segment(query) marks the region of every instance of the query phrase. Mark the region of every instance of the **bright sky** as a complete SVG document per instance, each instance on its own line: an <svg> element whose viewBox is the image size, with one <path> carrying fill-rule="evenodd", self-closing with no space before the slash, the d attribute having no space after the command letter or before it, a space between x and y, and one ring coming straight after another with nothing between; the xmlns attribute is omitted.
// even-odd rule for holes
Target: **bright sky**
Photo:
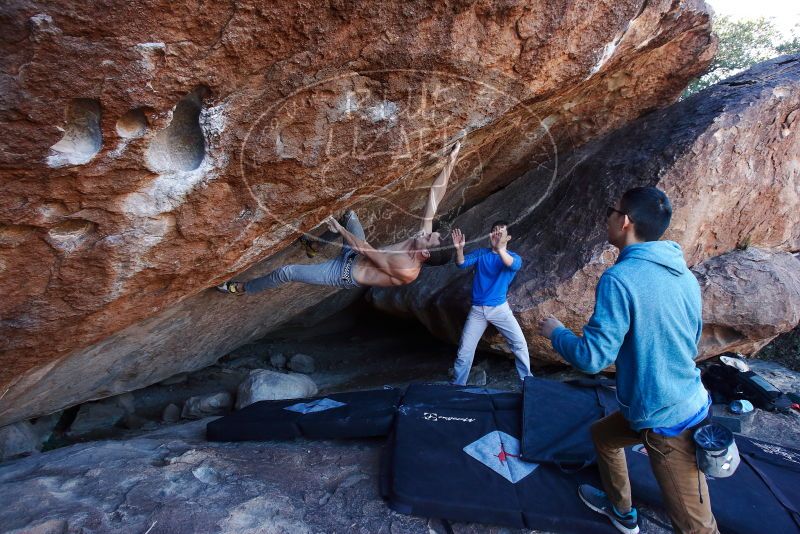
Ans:
<svg viewBox="0 0 800 534"><path fill-rule="evenodd" d="M788 36L790 29L800 22L800 3L796 0L705 0L712 7L716 14L728 16L732 18L756 18L760 17L773 18L777 27Z"/></svg>

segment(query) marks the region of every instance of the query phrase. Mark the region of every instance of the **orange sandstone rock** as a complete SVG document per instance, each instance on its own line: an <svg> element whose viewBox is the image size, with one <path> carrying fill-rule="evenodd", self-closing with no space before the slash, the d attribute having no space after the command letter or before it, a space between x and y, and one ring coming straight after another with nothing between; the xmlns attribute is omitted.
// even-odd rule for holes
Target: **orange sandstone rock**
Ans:
<svg viewBox="0 0 800 534"><path fill-rule="evenodd" d="M645 113L673 102L685 85L707 65L715 49L707 9L701 0L614 0L537 3L529 0L428 2L340 1L310 5L288 1L217 3L186 1L39 2L17 0L3 5L0 53L2 84L0 152L0 283L4 297L0 305L0 425L153 383L177 372L203 367L233 348L304 312L327 313L353 297L318 288L285 288L254 299L231 300L206 289L248 269L245 278L301 256L291 243L330 214L355 207L367 225L368 236L379 243L404 237L418 225L418 214L446 147L462 137L463 153L442 211L452 217L530 170Z"/></svg>

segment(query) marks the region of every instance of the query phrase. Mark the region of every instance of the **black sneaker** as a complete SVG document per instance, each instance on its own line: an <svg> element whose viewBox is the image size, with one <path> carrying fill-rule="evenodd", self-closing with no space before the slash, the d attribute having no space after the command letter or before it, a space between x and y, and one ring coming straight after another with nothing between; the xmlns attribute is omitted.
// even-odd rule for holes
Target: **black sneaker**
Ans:
<svg viewBox="0 0 800 534"><path fill-rule="evenodd" d="M244 283L229 281L216 286L216 289L221 292L230 294L239 295L244 295L245 291Z"/></svg>
<svg viewBox="0 0 800 534"><path fill-rule="evenodd" d="M606 515L620 532L627 534L639 534L638 515L636 508L632 507L631 511L624 515L618 513L608 498L606 493L588 484L579 485L578 492L579 496L586 506L596 512Z"/></svg>

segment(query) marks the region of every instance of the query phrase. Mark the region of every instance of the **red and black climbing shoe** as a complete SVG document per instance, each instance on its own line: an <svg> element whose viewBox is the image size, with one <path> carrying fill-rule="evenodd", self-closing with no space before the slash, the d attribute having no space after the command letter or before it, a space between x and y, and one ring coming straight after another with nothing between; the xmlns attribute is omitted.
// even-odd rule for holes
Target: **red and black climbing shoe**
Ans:
<svg viewBox="0 0 800 534"><path fill-rule="evenodd" d="M216 289L221 292L230 294L239 295L243 295L245 292L245 284L243 283L231 281L228 281L216 286Z"/></svg>

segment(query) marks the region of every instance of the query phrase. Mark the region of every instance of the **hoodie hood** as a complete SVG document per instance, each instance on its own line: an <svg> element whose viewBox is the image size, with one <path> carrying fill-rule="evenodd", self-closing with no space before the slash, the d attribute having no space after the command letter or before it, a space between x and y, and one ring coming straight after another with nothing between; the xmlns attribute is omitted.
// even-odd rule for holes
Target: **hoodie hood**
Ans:
<svg viewBox="0 0 800 534"><path fill-rule="evenodd" d="M620 253L617 263L629 259L637 259L651 262L659 265L663 267L673 275L678 276L688 271L682 250L677 242L670 241L650 241L652 242L639 243L627 246Z"/></svg>

